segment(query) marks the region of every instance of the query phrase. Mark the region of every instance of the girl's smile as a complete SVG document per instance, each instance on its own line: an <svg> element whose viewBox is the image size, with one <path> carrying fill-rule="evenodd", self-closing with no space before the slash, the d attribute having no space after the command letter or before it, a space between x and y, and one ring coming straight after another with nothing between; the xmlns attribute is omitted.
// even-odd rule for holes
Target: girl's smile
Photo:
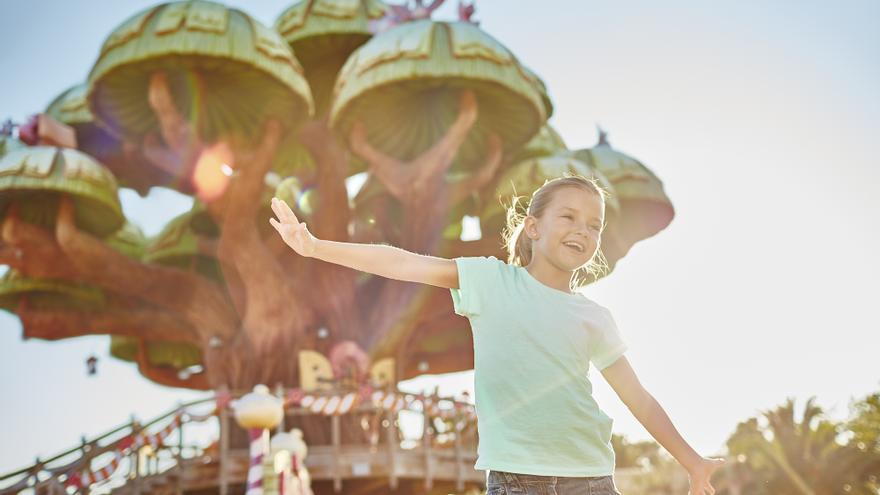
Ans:
<svg viewBox="0 0 880 495"><path fill-rule="evenodd" d="M527 268L534 277L547 285L569 293L569 285L573 272L588 263L598 251L604 216L604 200L597 194L579 187L564 187L556 192L541 217L527 216L525 222L525 232L532 240L533 257Z"/></svg>

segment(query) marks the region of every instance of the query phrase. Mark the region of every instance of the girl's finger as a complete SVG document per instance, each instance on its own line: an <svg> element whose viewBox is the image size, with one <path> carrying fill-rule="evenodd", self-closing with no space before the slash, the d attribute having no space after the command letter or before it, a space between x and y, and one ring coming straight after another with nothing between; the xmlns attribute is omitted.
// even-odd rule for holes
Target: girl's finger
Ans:
<svg viewBox="0 0 880 495"><path fill-rule="evenodd" d="M288 217L287 213L282 205L283 201L276 198L271 198L270 205L273 211L280 222L284 223L288 221Z"/></svg>
<svg viewBox="0 0 880 495"><path fill-rule="evenodd" d="M281 214L277 199L278 198L272 198L270 202L270 206L271 208L275 214L279 219L281 218Z"/></svg>
<svg viewBox="0 0 880 495"><path fill-rule="evenodd" d="M281 220L287 222L299 223L298 219L292 210L286 202L280 199L276 199L280 212L283 216L280 217Z"/></svg>
<svg viewBox="0 0 880 495"><path fill-rule="evenodd" d="M269 221L269 222L280 234L280 223L274 218L270 218Z"/></svg>

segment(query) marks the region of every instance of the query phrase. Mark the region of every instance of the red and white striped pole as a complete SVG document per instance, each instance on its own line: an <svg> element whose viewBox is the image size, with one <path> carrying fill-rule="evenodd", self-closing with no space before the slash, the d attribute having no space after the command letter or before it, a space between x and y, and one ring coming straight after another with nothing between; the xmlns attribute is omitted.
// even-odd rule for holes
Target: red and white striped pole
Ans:
<svg viewBox="0 0 880 495"><path fill-rule="evenodd" d="M268 454L269 440L268 430L259 428L250 428L248 431L250 442L250 462L247 479L246 491L246 495L263 495L263 464L265 456Z"/></svg>

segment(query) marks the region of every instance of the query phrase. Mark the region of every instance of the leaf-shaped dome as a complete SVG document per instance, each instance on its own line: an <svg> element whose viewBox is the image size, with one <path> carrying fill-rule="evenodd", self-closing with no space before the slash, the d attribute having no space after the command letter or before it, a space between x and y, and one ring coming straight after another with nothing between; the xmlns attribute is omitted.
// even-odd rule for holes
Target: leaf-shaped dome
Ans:
<svg viewBox="0 0 880 495"><path fill-rule="evenodd" d="M180 370L194 365L198 365L202 363L201 351L198 346L189 343L157 341L159 342L146 342L146 354L151 366L170 367L176 370ZM111 337L110 354L118 359L131 362L136 361L138 350L140 343L138 338L115 335Z"/></svg>
<svg viewBox="0 0 880 495"><path fill-rule="evenodd" d="M110 169L122 186L134 189L142 196L146 196L152 186L167 186L173 184L174 178L170 173L151 166L124 152L122 140L108 131L94 116L89 108L87 99L88 87L86 82L69 88L53 100L44 112L56 120L72 127L76 135L78 149L88 154Z"/></svg>
<svg viewBox="0 0 880 495"><path fill-rule="evenodd" d="M285 10L276 21L274 27L295 52L305 71L315 102L317 114L324 115L329 108L333 85L340 69L353 51L370 39L373 35L370 29L370 24L384 17L390 8L381 0L301 0Z"/></svg>
<svg viewBox="0 0 880 495"><path fill-rule="evenodd" d="M21 218L29 222L49 228L53 227L56 219L60 194L69 194L74 198L76 223L81 228L99 237L103 237L119 229L125 221L118 196L116 180L106 168L84 153L71 149L41 146L20 148L7 154L0 160L0 213L4 212L12 200L19 202Z"/></svg>
<svg viewBox="0 0 880 495"><path fill-rule="evenodd" d="M139 259L143 256L147 240L140 227L128 221L126 221L121 228L103 240L107 245L113 249L134 259Z"/></svg>
<svg viewBox="0 0 880 495"><path fill-rule="evenodd" d="M597 145L592 148L577 151L575 155L586 163L600 171L609 180L620 203L620 215L614 230L622 243L621 248L624 254L635 243L656 234L668 226L674 216L674 209L664 190L662 182L654 173L639 161L612 148L603 135Z"/></svg>
<svg viewBox="0 0 880 495"><path fill-rule="evenodd" d="M312 112L311 95L301 67L288 46L275 31L256 21L242 11L211 2L193 0L164 4L149 8L131 17L109 35L89 76L89 106L98 119L114 133L139 142L141 137L158 129L157 120L147 100L150 75L160 70L166 73L175 103L185 118L194 123L202 140L212 142L225 134L241 134L251 139L261 131L261 123L269 116L278 117L291 130Z"/></svg>
<svg viewBox="0 0 880 495"><path fill-rule="evenodd" d="M461 90L471 89L477 97L478 119L458 153L452 171L468 171L481 166L488 152L489 132L499 133L507 155L518 149L535 134L546 119L541 96L532 78L508 49L476 26L466 22L439 22L421 20L402 24L374 37L350 56L337 79L331 113L331 124L342 136L348 136L355 121L363 121L368 140L381 151L402 160L411 160L439 140L457 117Z"/></svg>
<svg viewBox="0 0 880 495"><path fill-rule="evenodd" d="M84 310L100 308L105 304L105 295L98 289L88 285L56 280L31 278L23 275L16 270L10 269L0 279L0 308L14 313L23 297L26 301L27 307L33 310L68 310L73 309Z"/></svg>
<svg viewBox="0 0 880 495"><path fill-rule="evenodd" d="M143 258L145 262L177 267L191 270L205 277L218 282L223 280L222 272L213 249L213 238L196 233L193 228L193 218L200 212L194 209L176 217L169 222L158 235L151 239L147 244Z"/></svg>

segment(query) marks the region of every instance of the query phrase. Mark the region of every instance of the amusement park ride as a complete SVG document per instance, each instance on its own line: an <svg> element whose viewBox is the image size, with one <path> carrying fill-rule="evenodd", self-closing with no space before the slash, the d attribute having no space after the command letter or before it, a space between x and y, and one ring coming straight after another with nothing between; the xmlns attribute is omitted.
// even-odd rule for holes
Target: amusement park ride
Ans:
<svg viewBox="0 0 880 495"><path fill-rule="evenodd" d="M634 243L660 232L675 215L660 180L638 161L611 148L603 132L593 148L570 151L547 121L554 109L541 79L473 21L474 5L460 5L458 21L433 21L430 14L443 0L403 7L378 0L302 0L284 11L271 29L239 10L208 1L194 0L156 5L132 16L108 35L85 82L62 93L46 110L21 126L5 125L0 141L0 263L10 267L0 282L0 307L20 317L24 337L56 340L85 335L111 335L110 354L135 363L143 377L165 386L214 391L213 398L182 406L146 424L134 422L0 479L0 493L62 493L98 491L125 493L445 493L482 489L486 476L473 469L477 442L473 404L449 398L400 392L398 382L417 376L473 369L473 350L468 320L454 313L449 291L376 277L292 254L269 226L269 197L284 197L319 239L387 243L415 252L444 256L506 256L500 239L507 218L501 200L537 188L547 179L571 173L595 177L611 192L602 249L610 270ZM193 196L193 207L150 240L123 216L117 187L128 187L143 195L158 185ZM207 449L187 445L185 431L203 421L219 425L219 439ZM421 438L405 439L398 422L404 411L421 416ZM462 241L462 216L479 217L481 238ZM358 173L367 176L363 187L350 199L345 180Z"/></svg>

